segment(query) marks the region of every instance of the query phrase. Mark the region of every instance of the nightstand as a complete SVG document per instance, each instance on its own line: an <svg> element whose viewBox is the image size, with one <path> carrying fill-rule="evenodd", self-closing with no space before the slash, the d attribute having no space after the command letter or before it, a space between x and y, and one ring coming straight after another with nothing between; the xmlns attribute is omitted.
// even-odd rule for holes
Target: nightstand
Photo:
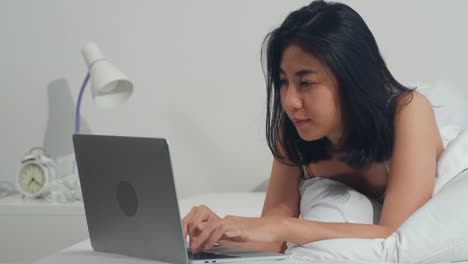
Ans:
<svg viewBox="0 0 468 264"><path fill-rule="evenodd" d="M29 263L37 259L51 254L85 239L88 238L88 233L83 203L79 201L65 204L55 203L51 203L44 200L28 199L22 199L20 194L0 198L0 263L5 262Z"/></svg>

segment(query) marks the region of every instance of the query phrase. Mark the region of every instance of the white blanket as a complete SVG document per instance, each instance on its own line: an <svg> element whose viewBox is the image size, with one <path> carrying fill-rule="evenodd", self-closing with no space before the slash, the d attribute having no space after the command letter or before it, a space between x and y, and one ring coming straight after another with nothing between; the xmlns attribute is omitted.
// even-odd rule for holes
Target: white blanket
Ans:
<svg viewBox="0 0 468 264"><path fill-rule="evenodd" d="M468 168L468 130L464 130L458 127L447 126L440 129L440 133L444 144L444 151L437 163L437 173L433 195L439 192L441 188L463 171Z"/></svg>

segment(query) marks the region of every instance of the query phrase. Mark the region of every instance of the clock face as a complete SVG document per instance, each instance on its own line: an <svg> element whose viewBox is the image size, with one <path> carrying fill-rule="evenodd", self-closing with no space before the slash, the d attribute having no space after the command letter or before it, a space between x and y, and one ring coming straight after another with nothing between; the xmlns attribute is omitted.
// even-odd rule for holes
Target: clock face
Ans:
<svg viewBox="0 0 468 264"><path fill-rule="evenodd" d="M45 184L45 174L43 168L37 164L31 163L24 166L20 172L19 177L19 184L21 189L25 192L32 194L39 192Z"/></svg>

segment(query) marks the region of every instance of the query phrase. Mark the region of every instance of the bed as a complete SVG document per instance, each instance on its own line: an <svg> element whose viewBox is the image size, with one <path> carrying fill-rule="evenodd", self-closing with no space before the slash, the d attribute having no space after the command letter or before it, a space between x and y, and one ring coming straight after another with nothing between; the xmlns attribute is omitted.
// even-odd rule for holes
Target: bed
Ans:
<svg viewBox="0 0 468 264"><path fill-rule="evenodd" d="M439 213L445 214L439 220L440 225L452 228L434 234L433 246L441 248L445 245L445 251L440 250L439 254L416 263L468 263L468 230L465 226L468 221L468 213L463 213L468 201L468 170L466 170L442 188L439 195L433 198L432 205L421 208L420 213L417 217L425 217L429 214L434 213L434 208L442 204L446 204L448 199L458 198L457 203L447 207ZM179 204L181 216L186 215L193 205L205 204L222 217L226 215L235 215L255 217L260 216L266 192L234 192L232 193L213 193L194 196L179 200ZM321 263L325 264L332 263L340 263L344 264L353 263L393 263L376 259L374 255L366 254L356 257L356 252L363 252L370 249L374 252L378 251L379 243L354 245L354 249L343 253L344 245L352 245L353 241L340 241L337 245L329 244L330 248L323 248L317 247L316 259L298 253L291 255L288 260L276 261L256 261L257 264L270 264L274 263L283 264ZM95 252L91 249L90 241L88 239L63 250L54 255L38 260L34 264L85 263L156 263L153 261L140 259L118 255ZM402 242L399 246L407 247L413 243L417 246L431 247L426 239L435 228L440 230L441 226L435 226L432 221L429 225L433 228L424 231L424 226L419 225L420 229L415 232L401 235ZM454 237L447 242L439 240L442 233ZM456 261L445 261L443 260L457 257ZM461 218L452 218L454 211ZM354 259L344 259L346 254ZM402 256L408 253L400 252ZM399 261L403 263L411 263L406 261ZM457 241L458 247L453 246ZM448 219L449 223L443 224Z"/></svg>

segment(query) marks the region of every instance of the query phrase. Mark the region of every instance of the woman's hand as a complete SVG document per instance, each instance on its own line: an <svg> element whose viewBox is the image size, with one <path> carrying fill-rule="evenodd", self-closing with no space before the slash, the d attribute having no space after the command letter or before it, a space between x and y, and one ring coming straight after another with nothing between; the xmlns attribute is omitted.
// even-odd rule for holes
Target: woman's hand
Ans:
<svg viewBox="0 0 468 264"><path fill-rule="evenodd" d="M198 236L201 232L204 226L208 223L216 222L221 220L221 218L205 205L196 206L192 207L191 211L183 218L182 222L183 228L184 238L186 241L187 235L190 236L190 246L192 243L192 238Z"/></svg>
<svg viewBox="0 0 468 264"><path fill-rule="evenodd" d="M225 218L215 221L213 221L202 224L202 229L201 233L191 239L191 246L192 252L197 253L202 250L208 250L212 248L215 243L221 240L226 240L238 242L272 242L279 241L281 229L282 217L275 216L253 217L227 216Z"/></svg>

